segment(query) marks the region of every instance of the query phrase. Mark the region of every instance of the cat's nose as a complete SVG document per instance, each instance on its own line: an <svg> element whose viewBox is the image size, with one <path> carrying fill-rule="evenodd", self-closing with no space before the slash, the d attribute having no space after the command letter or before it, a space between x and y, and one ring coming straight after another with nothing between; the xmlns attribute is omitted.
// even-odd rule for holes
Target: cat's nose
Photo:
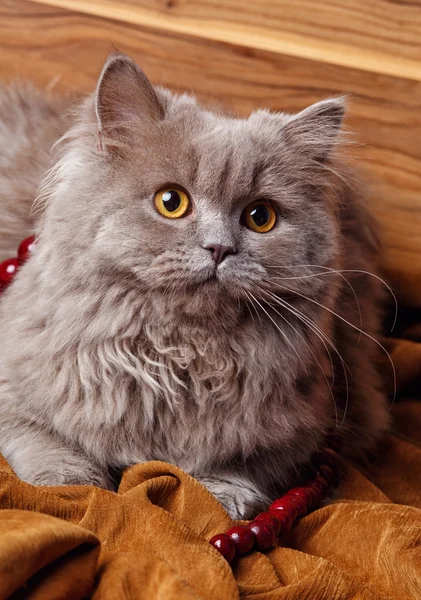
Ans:
<svg viewBox="0 0 421 600"><path fill-rule="evenodd" d="M209 244L203 247L208 250L212 253L212 257L217 265L223 261L227 255L236 253L236 249L232 246L226 246L218 244Z"/></svg>

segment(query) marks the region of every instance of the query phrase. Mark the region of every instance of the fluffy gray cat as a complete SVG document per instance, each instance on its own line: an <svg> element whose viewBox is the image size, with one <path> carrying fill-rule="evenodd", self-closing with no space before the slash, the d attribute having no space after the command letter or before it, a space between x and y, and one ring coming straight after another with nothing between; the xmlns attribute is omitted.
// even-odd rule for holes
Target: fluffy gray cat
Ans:
<svg viewBox="0 0 421 600"><path fill-rule="evenodd" d="M49 99L27 88L3 89L0 94L0 143L1 259L11 256L17 245L34 228L38 236L37 249L0 300L0 449L20 478L35 485L90 484L114 490L113 473L135 463L156 459L172 462L202 481L236 519L249 517L298 480L331 429L340 429L346 455L359 458L372 448L388 424L386 400L377 369L380 287L376 273L377 244L370 218L362 203L352 173L343 165L338 151L344 108L343 99L326 99L293 116L258 110L244 120L203 109L192 96L177 96L165 89L153 87L132 59L116 54L106 62L95 93L77 106L69 117L64 101ZM29 210L40 185L39 194L32 221Z"/></svg>

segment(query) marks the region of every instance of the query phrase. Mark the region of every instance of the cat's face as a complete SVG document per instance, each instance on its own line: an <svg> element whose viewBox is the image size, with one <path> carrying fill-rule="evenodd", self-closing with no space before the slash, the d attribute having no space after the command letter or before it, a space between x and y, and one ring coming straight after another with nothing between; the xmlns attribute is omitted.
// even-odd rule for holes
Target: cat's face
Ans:
<svg viewBox="0 0 421 600"><path fill-rule="evenodd" d="M79 151L79 165L68 179L66 196L73 195L74 201L66 200L51 209L58 217L56 228L72 228L76 236L73 244L85 253L92 267L103 266L124 274L127 285L161 292L170 302L177 303L187 314L210 313L216 305L237 303L251 295L264 300L270 299L267 293L282 293L282 278L288 277L288 287L300 289L294 276L306 274L301 265L330 265L336 253L337 223L333 207L324 190L324 166L339 130L343 111L342 102L337 100L321 103L294 117L258 111L246 119L236 119L204 111L191 97L175 97L163 90L154 91L144 76L128 58L113 58L105 68L98 87L96 109L102 149L87 148L89 141L76 139L75 156ZM319 281L309 278L305 284L318 286Z"/></svg>

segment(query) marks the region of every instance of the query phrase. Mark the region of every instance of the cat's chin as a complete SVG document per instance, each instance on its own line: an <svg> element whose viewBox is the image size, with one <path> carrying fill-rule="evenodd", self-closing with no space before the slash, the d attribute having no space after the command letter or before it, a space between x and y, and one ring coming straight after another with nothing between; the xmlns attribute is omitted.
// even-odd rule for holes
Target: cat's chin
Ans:
<svg viewBox="0 0 421 600"><path fill-rule="evenodd" d="M203 278L189 285L187 291L187 296L194 296L198 303L207 304L211 306L218 307L221 303L225 305L231 301L237 305L239 300L247 300L247 287L242 281L238 281L236 277L221 276L219 273L205 278Z"/></svg>
<svg viewBox="0 0 421 600"><path fill-rule="evenodd" d="M182 302L182 311L187 318L194 317L196 318L215 319L219 322L227 317L231 319L235 317L239 311L238 294L233 293L234 289L231 289L216 277L211 277L191 285L184 291Z"/></svg>
<svg viewBox="0 0 421 600"><path fill-rule="evenodd" d="M190 289L198 293L203 292L209 293L214 292L215 294L222 293L226 295L232 296L237 298L239 294L244 296L244 292L242 289L242 285L239 285L240 281L237 281L238 277L238 274L231 271L227 271L219 269L209 269L197 276L194 282L190 282Z"/></svg>
<svg viewBox="0 0 421 600"><path fill-rule="evenodd" d="M193 278L186 285L187 294L191 295L216 294L220 293L224 289L226 294L224 283L221 279L216 270L208 270Z"/></svg>
<svg viewBox="0 0 421 600"><path fill-rule="evenodd" d="M227 300L231 299L236 302L240 299L246 298L246 294L243 286L233 278L222 276L216 274L191 285L189 289L189 292L197 296L203 302L204 298L217 302L220 301L227 302Z"/></svg>

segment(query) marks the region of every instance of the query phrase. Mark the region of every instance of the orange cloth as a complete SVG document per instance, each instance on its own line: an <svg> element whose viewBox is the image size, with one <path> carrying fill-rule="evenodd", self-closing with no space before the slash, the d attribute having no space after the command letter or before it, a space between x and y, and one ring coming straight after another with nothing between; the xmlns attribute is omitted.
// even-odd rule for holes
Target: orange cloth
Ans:
<svg viewBox="0 0 421 600"><path fill-rule="evenodd" d="M302 519L278 547L264 555L256 552L240 560L233 570L207 542L213 535L230 527L231 521L220 505L203 486L174 466L157 461L135 466L125 471L118 493L87 487L36 488L19 480L4 460L0 465L0 559L0 598L75 600L89 598L105 600L131 599L146 600L229 600L241 597L256 600L292 599L297 600L392 600L421 600L421 403L415 399L398 402L393 409L394 427L376 464L371 466L369 478L350 466L334 502ZM421 344L407 341L391 341L400 384L404 387L421 376Z"/></svg>

